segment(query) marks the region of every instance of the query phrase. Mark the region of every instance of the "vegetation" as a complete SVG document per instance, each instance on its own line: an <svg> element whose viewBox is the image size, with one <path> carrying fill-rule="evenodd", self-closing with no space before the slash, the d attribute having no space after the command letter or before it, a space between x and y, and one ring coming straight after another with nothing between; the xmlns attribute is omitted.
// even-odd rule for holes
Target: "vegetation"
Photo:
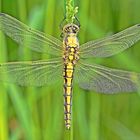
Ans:
<svg viewBox="0 0 140 140"><path fill-rule="evenodd" d="M66 5L66 21L69 23L73 23L75 18L75 16L78 11L78 7L75 7L74 9L74 2L72 0L67 0ZM73 4L71 3L73 2Z"/></svg>
<svg viewBox="0 0 140 140"><path fill-rule="evenodd" d="M92 92L88 92L81 89L76 85L74 85L73 106L73 122L71 131L66 131L65 129L63 117L63 87L61 83L47 87L38 88L34 87L22 87L15 85L6 84L0 83L0 140L65 140L69 139L80 140L140 140L140 98L138 93L131 94L109 95L103 95ZM88 0L84 1L80 0L75 0L75 5L79 7L77 16L81 24L81 28L79 34L80 44L90 40L100 38L117 32L137 23L140 23L140 16L139 12L140 2L139 0L106 0ZM61 31L58 27L64 17L66 12L69 12L71 16L66 15L68 22L73 22L73 17L77 12L77 8L71 7L69 10L68 6L64 13L66 4L63 0L60 1L56 0L11 0L13 1L5 0L0 0L0 11L11 15L23 22L32 27L59 38ZM13 41L0 32L0 62L15 61L46 59L50 56L46 54L36 54L28 49L24 49L20 47ZM140 72L140 42L123 53L110 58L104 59L90 60L110 67ZM73 5L73 1L69 0L69 2Z"/></svg>

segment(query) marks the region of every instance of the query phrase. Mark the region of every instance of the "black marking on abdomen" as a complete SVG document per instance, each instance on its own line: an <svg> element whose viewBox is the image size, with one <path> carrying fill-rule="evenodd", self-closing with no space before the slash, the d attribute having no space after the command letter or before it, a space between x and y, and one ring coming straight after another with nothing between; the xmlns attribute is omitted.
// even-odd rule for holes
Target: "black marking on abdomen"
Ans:
<svg viewBox="0 0 140 140"><path fill-rule="evenodd" d="M64 88L64 96L63 94L64 98L64 116L65 124L67 129L70 129L71 121L72 116L71 118L72 110L72 86L73 76L74 68L73 64L71 68L68 68L68 65L65 65L64 68L64 76L63 74L64 80L64 86L63 84Z"/></svg>

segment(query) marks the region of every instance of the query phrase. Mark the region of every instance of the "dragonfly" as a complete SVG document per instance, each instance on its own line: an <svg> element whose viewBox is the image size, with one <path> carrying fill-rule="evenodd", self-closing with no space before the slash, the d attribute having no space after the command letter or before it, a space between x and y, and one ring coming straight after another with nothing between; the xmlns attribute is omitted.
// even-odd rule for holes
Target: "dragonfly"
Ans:
<svg viewBox="0 0 140 140"><path fill-rule="evenodd" d="M90 41L81 45L79 44L78 35L80 28L77 24L71 23L64 25L62 30L63 36L62 41L54 37L33 29L32 29L23 23L12 17L4 13L0 13L0 30L4 32L8 36L11 38L21 46L27 47L34 51L41 53L45 53L55 57L51 58L53 59L32 61L13 62L9 62L0 64L0 80L3 82L3 76L9 75L9 78L4 79L7 83L8 82L16 83L22 86L48 86L54 82L63 81L64 97L64 118L66 129L71 129L72 108L73 83L77 83L80 87L86 90L93 91L100 93L107 94L126 93L130 93L139 90L140 80L140 73L125 71L106 67L98 64L93 63L88 59L95 58L103 58L110 57L119 53L131 47L135 43L140 40L140 24L135 25L124 30L111 36L106 37L101 39Z"/></svg>

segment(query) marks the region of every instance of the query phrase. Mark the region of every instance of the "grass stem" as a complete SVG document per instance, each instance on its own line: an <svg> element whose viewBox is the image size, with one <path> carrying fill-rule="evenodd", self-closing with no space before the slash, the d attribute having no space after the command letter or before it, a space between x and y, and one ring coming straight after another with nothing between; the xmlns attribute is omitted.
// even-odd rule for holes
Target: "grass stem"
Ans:
<svg viewBox="0 0 140 140"><path fill-rule="evenodd" d="M75 19L75 16L78 12L78 7L74 7L74 0L66 0L66 22L69 23L73 23Z"/></svg>

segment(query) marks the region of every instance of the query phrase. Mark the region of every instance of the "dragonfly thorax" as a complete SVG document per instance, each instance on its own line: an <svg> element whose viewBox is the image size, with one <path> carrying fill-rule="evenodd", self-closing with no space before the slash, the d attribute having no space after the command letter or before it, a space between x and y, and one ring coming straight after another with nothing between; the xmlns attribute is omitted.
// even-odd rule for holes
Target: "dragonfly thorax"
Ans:
<svg viewBox="0 0 140 140"><path fill-rule="evenodd" d="M64 58L64 63L66 64L71 63L75 65L79 59L79 53L78 52L79 48L77 47L73 47L69 46L65 48L64 53L63 60Z"/></svg>
<svg viewBox="0 0 140 140"><path fill-rule="evenodd" d="M65 35L63 39L64 54L64 62L66 63L70 62L71 63L76 64L77 60L78 62L79 56L79 42L77 36L77 34L71 31L71 32L67 34L66 32ZM69 26L64 29L67 29L71 28L73 27L66 25Z"/></svg>

